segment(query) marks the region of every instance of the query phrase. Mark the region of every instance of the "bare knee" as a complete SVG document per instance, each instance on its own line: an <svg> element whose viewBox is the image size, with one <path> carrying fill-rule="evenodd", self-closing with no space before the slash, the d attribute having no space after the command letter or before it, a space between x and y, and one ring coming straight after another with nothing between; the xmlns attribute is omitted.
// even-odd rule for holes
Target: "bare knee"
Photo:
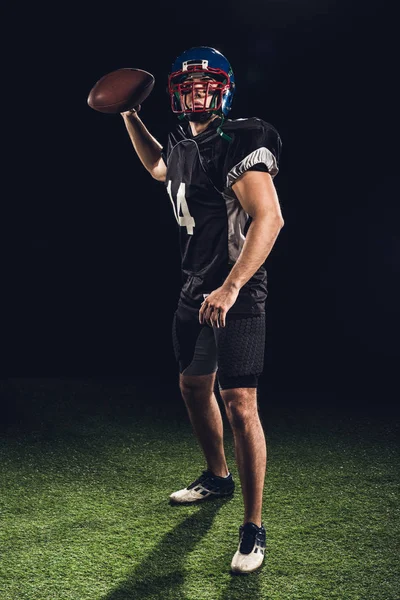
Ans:
<svg viewBox="0 0 400 600"><path fill-rule="evenodd" d="M256 388L236 388L238 389L221 390L221 396L223 399L227 416L232 428L237 429L244 429L258 418Z"/></svg>
<svg viewBox="0 0 400 600"><path fill-rule="evenodd" d="M179 384L182 395L185 400L190 400L202 397L209 397L214 391L215 373L204 375L188 375L180 374L179 380Z"/></svg>

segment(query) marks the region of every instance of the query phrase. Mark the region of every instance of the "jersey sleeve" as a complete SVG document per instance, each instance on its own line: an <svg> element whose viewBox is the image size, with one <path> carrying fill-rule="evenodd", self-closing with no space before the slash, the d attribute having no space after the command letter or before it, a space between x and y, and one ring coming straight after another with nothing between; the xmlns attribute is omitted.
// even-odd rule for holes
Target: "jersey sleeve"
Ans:
<svg viewBox="0 0 400 600"><path fill-rule="evenodd" d="M224 179L226 188L230 188L241 175L248 170L255 170L266 171L274 178L279 170L279 161L281 150L281 140L279 135L275 128L271 125L260 119L249 119L249 124L245 127L239 128L234 134L233 139L228 150L224 166Z"/></svg>

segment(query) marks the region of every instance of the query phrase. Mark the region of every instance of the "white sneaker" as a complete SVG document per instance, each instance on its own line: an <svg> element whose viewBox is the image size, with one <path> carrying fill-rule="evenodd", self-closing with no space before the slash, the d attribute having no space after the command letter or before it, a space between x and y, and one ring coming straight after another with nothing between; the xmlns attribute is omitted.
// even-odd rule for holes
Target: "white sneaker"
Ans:
<svg viewBox="0 0 400 600"><path fill-rule="evenodd" d="M190 503L205 500L209 498L223 497L231 495L234 491L235 485L231 473L227 478L216 476L210 471L206 469L198 479L191 483L188 487L175 492L170 495L171 502L176 503Z"/></svg>
<svg viewBox="0 0 400 600"><path fill-rule="evenodd" d="M250 521L239 527L239 533L240 539L238 549L232 560L231 569L231 573L249 573L254 571L260 567L264 559L266 544L266 533L262 524L260 528Z"/></svg>

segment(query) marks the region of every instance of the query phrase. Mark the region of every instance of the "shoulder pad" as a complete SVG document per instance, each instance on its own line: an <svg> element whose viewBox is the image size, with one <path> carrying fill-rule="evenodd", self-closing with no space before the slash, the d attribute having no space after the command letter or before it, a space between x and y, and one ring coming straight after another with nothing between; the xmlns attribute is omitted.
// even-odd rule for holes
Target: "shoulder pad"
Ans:
<svg viewBox="0 0 400 600"><path fill-rule="evenodd" d="M275 129L272 125L259 118L255 117L251 117L249 118L241 118L232 120L230 119L225 121L223 125L223 130L225 130L233 132L237 130L267 129Z"/></svg>

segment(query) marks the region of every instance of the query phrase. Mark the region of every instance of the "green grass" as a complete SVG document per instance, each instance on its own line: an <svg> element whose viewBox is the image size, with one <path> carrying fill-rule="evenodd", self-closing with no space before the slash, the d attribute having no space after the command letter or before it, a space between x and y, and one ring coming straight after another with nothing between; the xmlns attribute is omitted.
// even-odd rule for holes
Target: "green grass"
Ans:
<svg viewBox="0 0 400 600"><path fill-rule="evenodd" d="M261 571L242 578L229 575L230 562L238 542L238 527L242 521L243 507L230 430L226 428L226 448L229 467L237 482L235 497L194 506L169 506L168 495L198 476L205 463L185 415L180 411L170 416L125 411L113 417L103 411L75 415L65 412L63 421L51 427L37 426L33 431L13 430L0 441L1 494L0 499L0 600L248 600L398 600L400 596L398 569L398 465L397 426L384 419L341 419L273 417L263 420L267 436L268 460L263 519L267 532L267 556Z"/></svg>

